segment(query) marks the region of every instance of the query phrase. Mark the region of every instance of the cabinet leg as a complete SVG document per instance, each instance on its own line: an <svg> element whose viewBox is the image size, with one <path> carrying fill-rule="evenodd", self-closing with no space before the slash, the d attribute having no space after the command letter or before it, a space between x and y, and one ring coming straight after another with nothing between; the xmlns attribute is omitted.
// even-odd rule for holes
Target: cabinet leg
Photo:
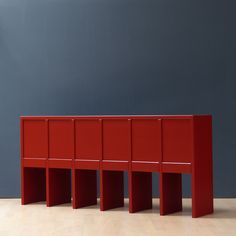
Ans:
<svg viewBox="0 0 236 236"><path fill-rule="evenodd" d="M47 206L52 206L61 204L71 202L71 170L69 169L60 169L48 168L47 171L47 177L46 175L47 181Z"/></svg>
<svg viewBox="0 0 236 236"><path fill-rule="evenodd" d="M21 201L22 205L31 203L35 202L44 201L46 200L46 170L43 168L36 168L22 167L21 171L22 184Z"/></svg>
<svg viewBox="0 0 236 236"><path fill-rule="evenodd" d="M182 209L182 178L181 174L177 173L161 173L160 176L160 214L163 215L169 214L183 210Z"/></svg>
<svg viewBox="0 0 236 236"><path fill-rule="evenodd" d="M100 210L104 211L110 209L124 206L124 182L123 171L113 171L101 170L100 173Z"/></svg>
<svg viewBox="0 0 236 236"><path fill-rule="evenodd" d="M97 185L96 174L96 170L82 170L74 169L72 173L73 193L73 198L72 196L73 202L73 208L79 208L83 207L97 204Z"/></svg>
<svg viewBox="0 0 236 236"><path fill-rule="evenodd" d="M129 172L129 176L128 174L129 180L129 212L132 213L147 209L151 209L152 207L152 173L150 172Z"/></svg>
<svg viewBox="0 0 236 236"><path fill-rule="evenodd" d="M205 172L204 178L201 174L199 170L199 174L198 179L193 173L192 178L192 217L194 218L213 213L213 193L212 174L210 170L209 173Z"/></svg>

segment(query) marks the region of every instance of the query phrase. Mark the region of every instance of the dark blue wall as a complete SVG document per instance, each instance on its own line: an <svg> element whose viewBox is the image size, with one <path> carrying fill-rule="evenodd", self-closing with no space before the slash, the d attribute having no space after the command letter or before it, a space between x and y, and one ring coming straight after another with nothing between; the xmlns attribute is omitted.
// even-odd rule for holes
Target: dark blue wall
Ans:
<svg viewBox="0 0 236 236"><path fill-rule="evenodd" d="M19 115L119 114L190 114L213 113L214 126L214 178L215 196L236 197L235 179L236 151L235 145L236 123L235 95L236 81L236 29L235 1L213 0L76 0L0 0L0 168L0 197L19 196L20 185L19 170ZM185 179L184 190L185 194L189 193L189 181Z"/></svg>

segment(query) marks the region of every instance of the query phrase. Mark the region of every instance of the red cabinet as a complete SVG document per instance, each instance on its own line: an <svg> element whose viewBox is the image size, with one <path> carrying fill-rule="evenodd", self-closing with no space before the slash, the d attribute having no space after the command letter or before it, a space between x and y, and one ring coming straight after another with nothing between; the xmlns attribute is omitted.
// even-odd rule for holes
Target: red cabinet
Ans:
<svg viewBox="0 0 236 236"><path fill-rule="evenodd" d="M187 173L192 175L192 192L193 218L213 212L212 161L212 144L211 115L189 115L187 116L77 116L33 117L21 117L21 154L22 200L23 204L44 199L45 192L48 206L70 201L72 191L72 203L74 208L96 203L96 171L100 172L101 211L114 207L123 206L124 186L123 171L127 171L129 180L129 196L130 202L129 211L134 212L151 207L152 189L152 179L151 172L160 172L160 211L162 215L182 210L182 196L181 173ZM37 188L32 188L35 183L41 183L41 195ZM46 183L42 184L45 179Z"/></svg>

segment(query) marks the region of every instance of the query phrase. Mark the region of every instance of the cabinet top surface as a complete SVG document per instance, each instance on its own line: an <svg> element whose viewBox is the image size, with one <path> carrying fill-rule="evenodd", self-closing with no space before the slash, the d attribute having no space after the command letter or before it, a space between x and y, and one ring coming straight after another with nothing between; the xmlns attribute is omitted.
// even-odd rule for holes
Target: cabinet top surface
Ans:
<svg viewBox="0 0 236 236"><path fill-rule="evenodd" d="M47 115L39 116L20 116L21 119L47 119L58 118L56 119L65 118L70 118L74 119L87 118L85 119L94 118L113 118L111 119L118 118L131 118L129 119L138 118L190 118L190 119L194 117L211 117L211 115L210 114L206 114L200 115L193 114L189 115L59 115L51 116L53 115L45 116Z"/></svg>

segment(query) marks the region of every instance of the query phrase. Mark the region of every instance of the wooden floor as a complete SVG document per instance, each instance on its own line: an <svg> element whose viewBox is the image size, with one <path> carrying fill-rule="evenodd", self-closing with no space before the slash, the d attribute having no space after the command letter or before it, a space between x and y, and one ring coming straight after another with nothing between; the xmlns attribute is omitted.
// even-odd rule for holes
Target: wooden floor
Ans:
<svg viewBox="0 0 236 236"><path fill-rule="evenodd" d="M0 199L0 236L14 235L47 236L59 236L64 235L75 236L99 236L132 235L139 236L143 235L147 236L152 235L171 235L208 236L232 236L236 235L236 199L217 199L214 201L215 207L215 213L207 216L195 219L191 219L191 201L188 199L183 199L184 211L166 216L159 216L159 199L153 199L154 206L152 210L148 210L133 214L128 214L128 202L126 199L124 208L119 208L103 212L99 211L99 205L73 210L70 204L61 205L49 208L45 207L45 203L39 203L22 206L19 199Z"/></svg>

